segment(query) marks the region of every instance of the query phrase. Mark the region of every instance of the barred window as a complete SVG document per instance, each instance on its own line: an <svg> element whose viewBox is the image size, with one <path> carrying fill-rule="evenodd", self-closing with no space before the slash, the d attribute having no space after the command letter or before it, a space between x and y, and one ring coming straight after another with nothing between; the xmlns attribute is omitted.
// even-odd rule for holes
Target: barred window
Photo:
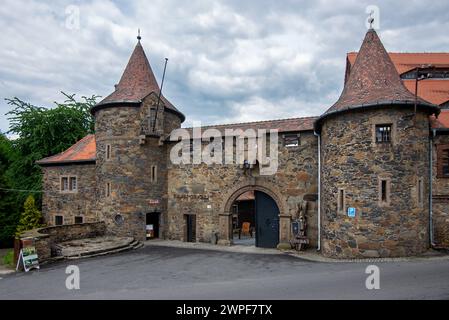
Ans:
<svg viewBox="0 0 449 320"><path fill-rule="evenodd" d="M376 143L386 143L391 142L391 124L379 124L381 125L376 125L375 131L376 139Z"/></svg>
<svg viewBox="0 0 449 320"><path fill-rule="evenodd" d="M82 224L83 222L83 217L81 216L75 216L74 222L76 223L74 224Z"/></svg>

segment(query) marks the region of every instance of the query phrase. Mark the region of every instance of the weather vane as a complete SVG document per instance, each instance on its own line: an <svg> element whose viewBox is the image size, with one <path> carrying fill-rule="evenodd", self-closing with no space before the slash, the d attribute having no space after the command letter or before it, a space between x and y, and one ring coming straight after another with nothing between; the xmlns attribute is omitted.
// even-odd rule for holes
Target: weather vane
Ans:
<svg viewBox="0 0 449 320"><path fill-rule="evenodd" d="M368 21L370 25L370 29L373 29L374 17L373 18L374 10L372 10L369 15L369 17Z"/></svg>
<svg viewBox="0 0 449 320"><path fill-rule="evenodd" d="M140 30L140 27L138 30L138 34L137 38L140 42L141 39Z"/></svg>

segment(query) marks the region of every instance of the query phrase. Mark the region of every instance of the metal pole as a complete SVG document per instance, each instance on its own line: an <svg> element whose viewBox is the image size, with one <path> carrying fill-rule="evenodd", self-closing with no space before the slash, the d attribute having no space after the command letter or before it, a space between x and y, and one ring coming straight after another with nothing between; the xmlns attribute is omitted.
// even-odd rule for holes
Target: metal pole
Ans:
<svg viewBox="0 0 449 320"><path fill-rule="evenodd" d="M161 85L159 93L158 98L156 109L156 112L153 126L152 131L154 132L156 127L158 112L160 102L161 98L162 91L164 83L166 71L167 66L168 58L165 58L165 62L163 74Z"/></svg>

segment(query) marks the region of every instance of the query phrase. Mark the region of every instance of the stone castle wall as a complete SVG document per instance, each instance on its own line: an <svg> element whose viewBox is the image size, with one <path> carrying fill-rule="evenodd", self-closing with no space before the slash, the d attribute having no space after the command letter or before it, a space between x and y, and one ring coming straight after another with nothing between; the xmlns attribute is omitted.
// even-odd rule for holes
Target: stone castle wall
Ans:
<svg viewBox="0 0 449 320"><path fill-rule="evenodd" d="M322 251L325 256L340 258L365 257L387 257L415 255L423 252L428 248L429 240L428 226L429 170L428 148L429 122L426 114L417 112L417 126L413 128L413 110L389 107L384 109L355 111L328 118L323 124L322 133L322 167L321 171L322 187L321 201L322 231ZM374 124L389 124L393 124L392 134L393 144L376 144L374 138ZM379 203L379 178L387 179L390 183L389 201L387 205ZM345 191L344 208L353 207L357 210L355 219L348 217L346 210L338 213L337 208L339 188ZM418 204L418 177L422 177L424 187L422 204Z"/></svg>
<svg viewBox="0 0 449 320"><path fill-rule="evenodd" d="M160 142L160 136L148 136L147 129L142 128L149 122L148 113L151 106L155 106L157 102L155 95L150 95L144 102L142 107L129 107L121 106L98 110L96 114L96 134L97 152L96 173L98 189L98 209L107 226L108 231L114 234L124 236L132 236L139 240L145 240L146 213L161 212L161 230L164 230L166 218L167 162L166 146ZM166 112L160 112L156 132L161 133L165 132L161 124L170 128L180 126L180 120L176 115ZM111 145L111 159L106 160L106 148L107 144ZM105 196L108 182L111 187L111 197ZM156 167L156 180L151 176L152 166ZM121 216L121 220L118 220L117 214ZM159 109L163 110L162 104Z"/></svg>
<svg viewBox="0 0 449 320"><path fill-rule="evenodd" d="M210 242L213 233L219 233L223 238L223 226L220 226L220 215L229 214L224 208L231 197L235 197L248 190L265 190L273 195L281 211L280 232L281 242L289 241L291 234L290 225L291 217L297 215L298 205L307 194L312 200L309 204L309 232L312 238L311 246L316 246L316 207L315 203L317 190L317 140L311 131L300 133L300 146L288 148L284 147L282 136L279 136L279 167L277 173L272 176L258 176L254 170L251 174L246 174L243 168L236 164L228 165L182 164L177 166L169 161L168 172L168 220L169 224L168 239L186 240L186 228L185 215L192 214L196 215L197 227L196 237L198 241Z"/></svg>
<svg viewBox="0 0 449 320"><path fill-rule="evenodd" d="M45 166L42 168L43 172L43 191L42 210L45 223L50 226L54 225L56 215L60 215L64 217L64 224L71 224L75 223L75 216L83 217L83 222L91 222L100 221L96 211L96 192L95 169L95 164L72 164L74 165L52 166ZM77 192L61 192L61 176L77 176Z"/></svg>
<svg viewBox="0 0 449 320"><path fill-rule="evenodd" d="M437 247L442 247L449 248L449 178L442 177L438 175L438 170L437 147L440 145L449 145L449 135L439 135L434 138L433 144L433 191L432 189L433 197L432 201L434 242Z"/></svg>

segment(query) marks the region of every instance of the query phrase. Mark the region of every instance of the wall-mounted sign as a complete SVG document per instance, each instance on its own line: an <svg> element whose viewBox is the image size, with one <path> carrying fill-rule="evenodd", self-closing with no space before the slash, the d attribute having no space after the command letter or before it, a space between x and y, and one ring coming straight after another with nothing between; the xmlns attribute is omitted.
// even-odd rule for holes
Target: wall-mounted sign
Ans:
<svg viewBox="0 0 449 320"><path fill-rule="evenodd" d="M348 207L347 212L348 217L354 218L356 215L356 208L352 207Z"/></svg>
<svg viewBox="0 0 449 320"><path fill-rule="evenodd" d="M158 199L150 199L149 202L150 205L156 205L160 203L160 200Z"/></svg>

